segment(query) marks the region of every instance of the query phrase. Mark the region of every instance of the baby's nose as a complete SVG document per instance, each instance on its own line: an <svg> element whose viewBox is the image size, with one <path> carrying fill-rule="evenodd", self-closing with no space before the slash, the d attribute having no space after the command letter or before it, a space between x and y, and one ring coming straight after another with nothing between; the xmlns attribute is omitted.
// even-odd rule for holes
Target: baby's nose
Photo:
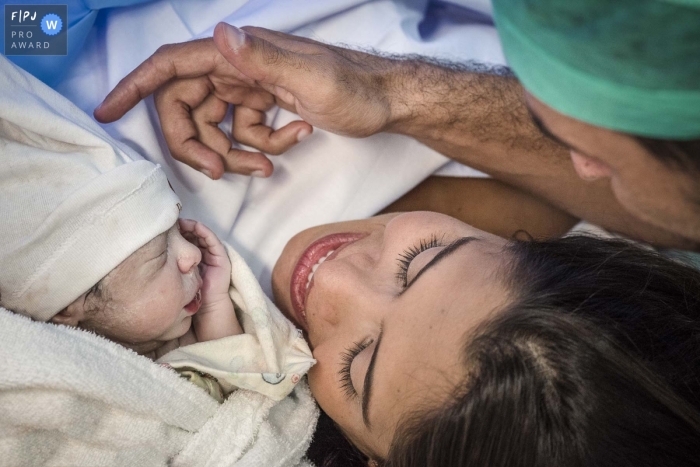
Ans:
<svg viewBox="0 0 700 467"><path fill-rule="evenodd" d="M181 273L186 274L191 272L198 266L202 259L201 252L198 247L183 239L183 248L178 257L178 267Z"/></svg>

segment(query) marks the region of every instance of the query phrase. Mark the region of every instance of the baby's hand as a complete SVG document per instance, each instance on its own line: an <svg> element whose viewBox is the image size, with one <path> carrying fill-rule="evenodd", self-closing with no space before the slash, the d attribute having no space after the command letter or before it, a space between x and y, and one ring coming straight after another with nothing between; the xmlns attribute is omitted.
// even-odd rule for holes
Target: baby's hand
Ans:
<svg viewBox="0 0 700 467"><path fill-rule="evenodd" d="M228 293L231 279L231 264L223 245L213 232L200 222L187 219L179 219L180 230L184 238L200 248L202 255L202 260L199 267L203 282L201 290L202 294L202 303L200 308L193 318L193 325L198 341L206 341L243 333L242 329L236 318L232 301Z"/></svg>

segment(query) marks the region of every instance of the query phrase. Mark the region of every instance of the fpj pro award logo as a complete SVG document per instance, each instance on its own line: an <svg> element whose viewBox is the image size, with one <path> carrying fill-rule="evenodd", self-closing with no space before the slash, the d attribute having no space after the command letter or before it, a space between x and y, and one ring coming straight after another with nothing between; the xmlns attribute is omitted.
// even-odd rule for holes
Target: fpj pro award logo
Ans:
<svg viewBox="0 0 700 467"><path fill-rule="evenodd" d="M67 5L5 5L5 55L67 55Z"/></svg>

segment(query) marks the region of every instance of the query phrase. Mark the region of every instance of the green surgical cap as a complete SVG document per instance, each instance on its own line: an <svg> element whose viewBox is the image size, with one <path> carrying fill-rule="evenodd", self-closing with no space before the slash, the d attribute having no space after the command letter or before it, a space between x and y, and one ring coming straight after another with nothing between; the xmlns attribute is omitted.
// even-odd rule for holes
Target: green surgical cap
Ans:
<svg viewBox="0 0 700 467"><path fill-rule="evenodd" d="M666 139L694 139L700 137L700 0L493 0L495 20L509 64L525 88L538 99L561 113L593 125L642 136Z"/></svg>

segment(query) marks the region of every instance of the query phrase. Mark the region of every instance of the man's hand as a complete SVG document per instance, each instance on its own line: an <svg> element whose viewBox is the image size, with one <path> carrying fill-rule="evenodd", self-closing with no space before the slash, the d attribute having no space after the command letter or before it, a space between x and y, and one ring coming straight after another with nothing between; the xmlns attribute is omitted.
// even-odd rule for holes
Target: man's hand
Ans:
<svg viewBox="0 0 700 467"><path fill-rule="evenodd" d="M339 134L355 137L364 137L383 131L391 119L391 98L394 61L374 55L333 46L307 39L261 28L249 27L239 29L221 22L215 29L214 41L220 53L238 70L275 96L278 105L295 112L311 125Z"/></svg>
<svg viewBox="0 0 700 467"><path fill-rule="evenodd" d="M272 171L272 164L263 154L231 148L231 143L217 125L222 121L231 103L236 106L233 133L244 144L254 139L256 148L270 154L280 154L313 130L309 125L300 121L293 122L275 132L264 126L264 111L274 106L274 97L229 64L217 50L212 39L204 39L180 44L164 46L122 80L93 113L99 122L107 123L119 119L145 97L156 91L155 101L166 141L173 157L218 180L225 171L269 177Z"/></svg>
<svg viewBox="0 0 700 467"><path fill-rule="evenodd" d="M231 143L217 126L225 116L229 104L236 105L232 133L235 140L270 154L280 154L312 132L312 125L340 134L363 137L385 130L392 116L391 91L395 90L391 73L396 61L259 28L246 27L242 30L221 22L215 30L214 38L164 46L122 80L94 112L95 118L103 123L117 120L142 99L154 92L156 105L165 137L173 157L216 179L226 171L269 177L273 165L261 154L231 148ZM264 124L264 112L276 103L300 115L305 120L293 122L275 132Z"/></svg>
<svg viewBox="0 0 700 467"><path fill-rule="evenodd" d="M216 28L213 39L163 47L118 84L94 114L102 122L116 120L147 95L169 82L156 99L169 146L176 158L198 169L205 168L217 179L223 171L223 164L214 167L212 153L219 161L228 144L216 131L215 124L223 114L223 102L237 104L232 135L239 141L268 153L274 133L264 125L262 110L275 103L300 115L305 122L294 122L277 132L279 153L297 143L291 135L301 135L311 130L309 124L339 134L362 137L385 131L408 135L453 159L485 172L500 180L543 198L572 215L634 238L664 245L689 247L687 240L643 222L631 215L619 204L607 183L589 184L578 178L569 161L567 149L545 137L528 115L522 88L515 77L501 68L491 69L478 64L444 64L409 56L399 59L387 58L327 45L310 40L259 28L237 29L221 22ZM202 91L187 91L192 87L174 79L201 80ZM254 156L233 157L226 170L236 170L238 162ZM258 154L268 165L263 168L263 177L272 172L271 163ZM188 146L187 153L179 152L178 141ZM195 97L181 97L191 92ZM163 109L174 109L171 114Z"/></svg>

